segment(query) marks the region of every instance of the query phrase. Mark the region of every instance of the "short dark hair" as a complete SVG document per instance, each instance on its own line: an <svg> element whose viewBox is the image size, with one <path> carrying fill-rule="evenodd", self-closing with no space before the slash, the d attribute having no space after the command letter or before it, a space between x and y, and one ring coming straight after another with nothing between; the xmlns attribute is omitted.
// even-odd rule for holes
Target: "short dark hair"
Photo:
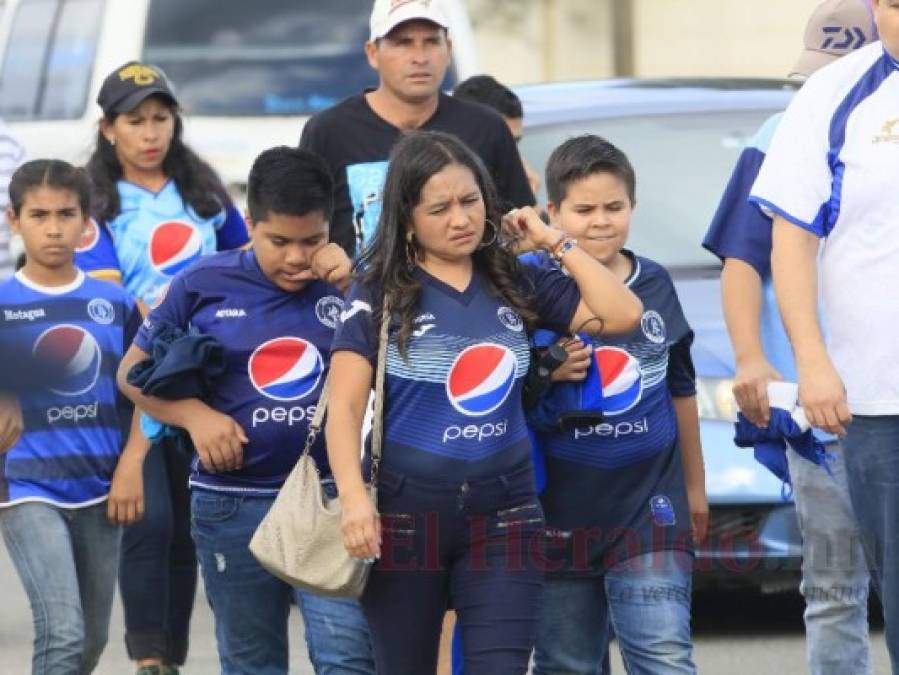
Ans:
<svg viewBox="0 0 899 675"><path fill-rule="evenodd" d="M90 199L91 187L88 175L84 169L77 168L65 161L56 159L36 159L28 162L19 167L12 176L8 188L11 208L17 217L20 215L27 193L32 190L43 186L70 191L77 196L83 217L90 213Z"/></svg>
<svg viewBox="0 0 899 675"><path fill-rule="evenodd" d="M523 118L523 109L519 97L510 89L489 75L473 76L458 84L453 91L454 97L479 103L487 106L495 110L505 117L515 119Z"/></svg>
<svg viewBox="0 0 899 675"><path fill-rule="evenodd" d="M333 180L326 162L318 155L309 151L285 146L277 146L264 151L255 159L249 175L247 190L247 205L250 216L254 222L263 221L272 213L300 216L319 211L329 220L333 210Z"/></svg>
<svg viewBox="0 0 899 675"><path fill-rule="evenodd" d="M548 200L557 206L566 198L569 184L597 173L609 173L618 177L625 184L632 207L636 202L636 177L634 169L626 154L606 139L593 134L585 134L567 140L553 151L546 165L546 181Z"/></svg>

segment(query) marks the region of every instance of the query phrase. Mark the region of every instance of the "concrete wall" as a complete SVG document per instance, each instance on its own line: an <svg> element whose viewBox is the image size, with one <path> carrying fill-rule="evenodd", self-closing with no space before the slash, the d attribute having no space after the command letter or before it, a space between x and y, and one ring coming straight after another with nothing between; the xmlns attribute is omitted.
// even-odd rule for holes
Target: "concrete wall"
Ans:
<svg viewBox="0 0 899 675"><path fill-rule="evenodd" d="M509 83L606 77L632 72L638 76L783 76L798 55L807 18L819 0L465 0L473 17L483 70Z"/></svg>

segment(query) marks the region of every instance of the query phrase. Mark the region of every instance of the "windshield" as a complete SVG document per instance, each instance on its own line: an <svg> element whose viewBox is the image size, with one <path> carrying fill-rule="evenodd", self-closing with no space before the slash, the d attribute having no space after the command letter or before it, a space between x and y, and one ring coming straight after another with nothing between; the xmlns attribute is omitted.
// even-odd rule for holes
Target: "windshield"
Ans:
<svg viewBox="0 0 899 675"><path fill-rule="evenodd" d="M163 69L176 86L180 102L189 113L216 116L300 115L312 114L377 83L377 76L365 60L364 45L368 37L369 4L356 0L278 0L226 2L219 0L151 0L143 59Z"/></svg>
<svg viewBox="0 0 899 675"><path fill-rule="evenodd" d="M629 156L637 175L637 205L628 242L629 248L670 268L704 266L717 263L717 259L700 246L741 150L766 119L776 111L735 111L704 113L650 115L581 121L526 129L521 143L523 155L543 179L545 163L553 149L567 138L586 133L598 134L610 140ZM546 203L546 192L542 187L539 202Z"/></svg>

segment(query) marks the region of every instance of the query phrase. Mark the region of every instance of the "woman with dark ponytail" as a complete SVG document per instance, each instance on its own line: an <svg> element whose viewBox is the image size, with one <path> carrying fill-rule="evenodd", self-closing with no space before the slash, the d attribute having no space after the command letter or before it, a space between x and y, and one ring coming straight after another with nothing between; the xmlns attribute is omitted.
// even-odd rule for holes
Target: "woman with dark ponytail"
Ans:
<svg viewBox="0 0 899 675"><path fill-rule="evenodd" d="M183 125L176 98L163 73L149 65L131 62L115 70L105 79L97 99L103 112L93 153L86 167L92 182L93 218L81 241L76 258L77 265L93 276L120 281L145 313L160 300L172 277L202 256L243 246L249 241L246 227L215 172L182 141ZM149 440L137 451L123 453L116 469L118 494L110 494L110 516L125 525L119 576L125 615L127 648L141 675L172 675L186 659L190 619L196 590L197 561L190 533L188 478L190 457L164 437L151 446Z"/></svg>

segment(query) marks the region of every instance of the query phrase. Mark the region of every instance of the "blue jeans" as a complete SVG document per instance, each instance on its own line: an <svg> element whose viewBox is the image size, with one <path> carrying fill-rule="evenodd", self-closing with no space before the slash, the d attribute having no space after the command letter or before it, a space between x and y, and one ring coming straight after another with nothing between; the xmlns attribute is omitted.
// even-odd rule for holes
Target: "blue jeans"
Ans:
<svg viewBox="0 0 899 675"><path fill-rule="evenodd" d="M40 502L28 502L0 510L0 528L11 558L20 576L31 605L35 633L31 675L85 675L93 671L107 642L110 617L114 593L120 540L120 529L107 523L105 503L77 509L63 509Z"/></svg>
<svg viewBox="0 0 899 675"><path fill-rule="evenodd" d="M854 416L843 442L851 501L862 533L862 543L870 571L883 608L886 642L891 661L892 672L899 673L899 416Z"/></svg>
<svg viewBox="0 0 899 675"><path fill-rule="evenodd" d="M238 496L196 489L192 494L192 529L209 603L214 613L217 643L222 675L286 675L288 671L288 617L292 597L296 600L304 619L309 657L317 675L371 675L374 670L368 627L358 602L345 599L326 598L295 589L265 571L249 551L248 546L253 534L273 502L273 498Z"/></svg>
<svg viewBox="0 0 899 675"><path fill-rule="evenodd" d="M833 459L829 464L832 476L821 467L800 457L790 448L787 454L803 548L802 579L800 590L806 602L805 618L808 661L811 675L867 675L871 674L870 647L868 635L868 593L870 580L859 529L850 500L844 454L837 442L826 447Z"/></svg>
<svg viewBox="0 0 899 675"><path fill-rule="evenodd" d="M607 649L610 621L618 638L624 664L629 675L675 675L695 673L690 627L693 557L681 551L660 551L630 558L618 564L599 577L572 579L547 579L544 591L544 601L539 620L535 656L534 675L599 675Z"/></svg>
<svg viewBox="0 0 899 675"><path fill-rule="evenodd" d="M191 456L169 439L165 439L150 448L143 467L145 511L143 519L124 530L119 571L119 584L124 612L126 632L125 640L129 656L132 660L160 658L167 664L184 664L187 655L190 623L197 583L197 560L190 532L190 498L188 483Z"/></svg>

